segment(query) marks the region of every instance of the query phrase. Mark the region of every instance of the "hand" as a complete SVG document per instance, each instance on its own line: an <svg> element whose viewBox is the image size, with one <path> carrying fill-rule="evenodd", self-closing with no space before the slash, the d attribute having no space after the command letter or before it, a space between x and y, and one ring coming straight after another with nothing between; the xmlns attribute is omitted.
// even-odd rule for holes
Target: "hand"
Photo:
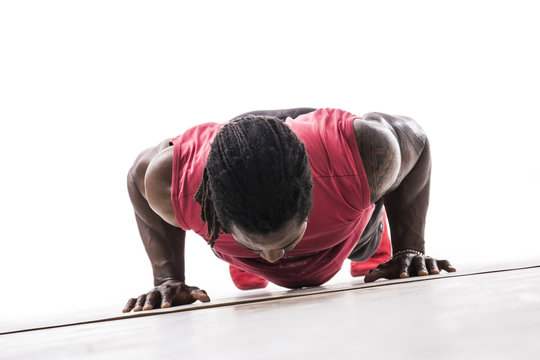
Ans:
<svg viewBox="0 0 540 360"><path fill-rule="evenodd" d="M124 313L132 311L137 312L143 310L151 310L158 307L165 308L172 306L190 304L198 300L209 303L210 299L206 292L197 287L189 286L182 282L174 280L168 280L150 291L146 294L140 295L137 299L133 298L129 299L126 305L122 311Z"/></svg>
<svg viewBox="0 0 540 360"><path fill-rule="evenodd" d="M408 278L411 276L418 276L435 275L440 273L440 270L444 270L448 272L454 272L457 270L446 260L438 260L431 257L411 252L404 252L394 257L386 263L381 264L376 268L372 270L365 276L364 281L366 282L372 282L380 278L392 279L401 278Z"/></svg>

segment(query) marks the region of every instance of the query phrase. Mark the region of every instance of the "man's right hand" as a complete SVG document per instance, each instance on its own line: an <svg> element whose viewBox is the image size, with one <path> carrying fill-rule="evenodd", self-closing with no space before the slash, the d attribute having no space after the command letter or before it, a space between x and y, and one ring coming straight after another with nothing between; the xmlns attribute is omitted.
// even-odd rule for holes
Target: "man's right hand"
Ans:
<svg viewBox="0 0 540 360"><path fill-rule="evenodd" d="M122 311L124 313L129 312L132 310L135 312L143 310L151 310L157 308L167 308L171 306L190 304L198 300L209 303L210 299L206 292L197 287L189 286L182 282L174 280L168 280L150 291L146 294L140 295L137 299L133 298L129 299L126 305Z"/></svg>

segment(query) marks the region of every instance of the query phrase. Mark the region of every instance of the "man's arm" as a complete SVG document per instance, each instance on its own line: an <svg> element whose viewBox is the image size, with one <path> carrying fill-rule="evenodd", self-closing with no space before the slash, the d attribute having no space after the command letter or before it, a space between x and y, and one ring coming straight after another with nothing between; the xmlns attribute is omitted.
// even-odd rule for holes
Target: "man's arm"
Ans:
<svg viewBox="0 0 540 360"><path fill-rule="evenodd" d="M123 312L153 309L158 306L165 307L193 302L197 300L209 301L208 297L203 290L185 285L184 258L185 231L179 227L174 218L170 196L170 189L172 177L172 147L169 147L169 141L165 140L157 146L143 151L137 158L129 172L127 182L129 195L133 206L140 235L152 266L155 288L146 294L130 299Z"/></svg>
<svg viewBox="0 0 540 360"><path fill-rule="evenodd" d="M127 183L129 196L134 209L135 216L140 235L151 262L154 278L154 285L157 286L169 279L185 281L184 268L184 251L185 231L179 227L167 222L152 209L147 198L156 192L156 180L152 181L154 186L147 189L145 182L145 177L159 178L159 176L149 174L147 170L155 158L164 150L168 148L168 142L164 141L156 147L145 150L141 153L128 173ZM172 165L170 175L172 179ZM152 167L156 169L154 164Z"/></svg>
<svg viewBox="0 0 540 360"><path fill-rule="evenodd" d="M425 257L424 233L426 216L429 202L431 159L429 142L424 132L415 121L409 118L378 113L370 113L365 115L363 120L355 120L354 127L360 153L370 188L371 201L375 202L382 198L386 208L392 236L393 253L404 255L385 264L395 264L393 270L383 266L383 271L366 276L366 282L380 277L393 277L395 271L401 277L439 273L439 267L449 271L455 271L447 261Z"/></svg>

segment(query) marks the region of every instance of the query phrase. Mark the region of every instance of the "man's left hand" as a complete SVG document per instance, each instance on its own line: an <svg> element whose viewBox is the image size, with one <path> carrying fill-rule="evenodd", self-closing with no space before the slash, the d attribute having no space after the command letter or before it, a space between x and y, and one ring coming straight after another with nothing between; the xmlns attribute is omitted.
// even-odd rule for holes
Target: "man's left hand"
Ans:
<svg viewBox="0 0 540 360"><path fill-rule="evenodd" d="M365 276L364 280L366 283L375 281L380 278L392 279L401 278L408 278L412 276L418 276L435 275L440 273L440 270L444 270L448 272L454 272L457 270L446 260L440 260L414 252L403 252L393 258L387 262L380 265L376 268L372 270Z"/></svg>

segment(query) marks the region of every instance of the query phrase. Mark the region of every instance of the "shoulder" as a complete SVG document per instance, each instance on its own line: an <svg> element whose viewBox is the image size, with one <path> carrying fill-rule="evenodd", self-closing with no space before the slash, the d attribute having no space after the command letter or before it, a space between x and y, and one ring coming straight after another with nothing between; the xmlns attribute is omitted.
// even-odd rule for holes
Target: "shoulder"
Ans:
<svg viewBox="0 0 540 360"><path fill-rule="evenodd" d="M174 146L167 146L157 152L152 158L148 164L144 178L144 186L147 197L151 197L164 185L171 186L172 176Z"/></svg>
<svg viewBox="0 0 540 360"><path fill-rule="evenodd" d="M144 184L144 179L150 163L161 151L169 146L170 139L165 139L157 145L146 149L140 152L136 158L128 173L128 183L133 183L145 198L146 198Z"/></svg>
<svg viewBox="0 0 540 360"><path fill-rule="evenodd" d="M401 164L399 144L395 135L392 130L388 125L384 118L365 116L363 119L354 119L353 124L356 140L370 189L371 202L373 203L380 199L392 186L396 180L398 176Z"/></svg>
<svg viewBox="0 0 540 360"><path fill-rule="evenodd" d="M174 147L170 145L170 139L165 139L156 146L143 150L136 159L128 174L128 187L135 187L138 191L147 201L152 210L162 217L166 221L177 226L172 206L172 202L170 196L172 177L172 173L173 155Z"/></svg>
<svg viewBox="0 0 540 360"><path fill-rule="evenodd" d="M427 138L424 132L414 119L402 116L397 116L380 113L368 113L361 119L354 119L353 126L359 151L364 167L370 188L372 202L379 200L384 194L398 186L401 181L410 171L427 145Z"/></svg>
<svg viewBox="0 0 540 360"><path fill-rule="evenodd" d="M144 179L144 184L147 201L152 210L162 217L166 221L171 224L177 226L177 223L173 208L171 197L171 190L173 166L173 162L174 146L167 146L159 151L151 160L146 171Z"/></svg>

